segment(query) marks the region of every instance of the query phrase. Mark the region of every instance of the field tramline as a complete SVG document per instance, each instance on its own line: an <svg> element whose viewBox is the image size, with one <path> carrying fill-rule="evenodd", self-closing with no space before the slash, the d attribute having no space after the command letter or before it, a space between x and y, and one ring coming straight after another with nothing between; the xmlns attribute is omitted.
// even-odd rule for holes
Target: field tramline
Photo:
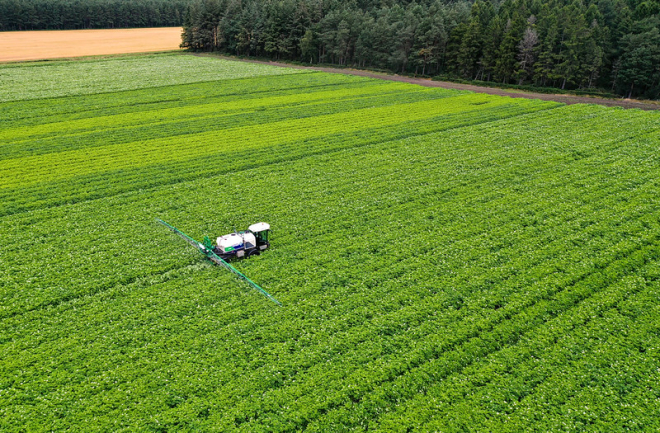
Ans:
<svg viewBox="0 0 660 433"><path fill-rule="evenodd" d="M660 155L660 117L658 113L490 96L338 75L263 67L251 71L231 62L214 72L202 57L150 56L129 61L102 60L107 68L134 68L135 78L110 85L103 79L82 90L65 81L38 89L34 96L18 88L0 106L0 232L5 243L0 253L0 351L0 431L85 429L111 431L587 431L656 430L660 408ZM206 262L152 222L159 216L196 238L263 220L274 226L271 250L234 265L284 304L278 309ZM176 73L146 89L138 87L140 71L150 64L170 71L198 61L208 81L195 83ZM55 63L53 72L79 71L84 66ZM13 66L7 68L12 75L34 66Z"/></svg>

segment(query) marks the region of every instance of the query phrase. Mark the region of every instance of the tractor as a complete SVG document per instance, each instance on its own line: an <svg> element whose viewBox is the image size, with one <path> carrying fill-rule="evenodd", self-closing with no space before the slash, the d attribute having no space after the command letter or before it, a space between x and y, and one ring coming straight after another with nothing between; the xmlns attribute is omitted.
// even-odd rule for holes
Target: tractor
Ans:
<svg viewBox="0 0 660 433"><path fill-rule="evenodd" d="M225 235L217 238L217 244L214 246L208 236L205 236L203 242L199 242L162 220L157 218L156 221L172 231L198 250L214 263L224 267L246 282L251 286L259 291L279 306L283 306L280 302L246 276L231 265L227 261L233 258L239 258L258 254L269 247L269 241L270 225L262 222L251 225L248 230Z"/></svg>
<svg viewBox="0 0 660 433"><path fill-rule="evenodd" d="M241 258L259 254L270 246L269 240L270 226L268 223L260 222L249 226L248 230L244 231L239 231L218 237L215 245L213 245L210 239L206 236L203 241L204 246L212 251L221 258L226 261L235 258Z"/></svg>

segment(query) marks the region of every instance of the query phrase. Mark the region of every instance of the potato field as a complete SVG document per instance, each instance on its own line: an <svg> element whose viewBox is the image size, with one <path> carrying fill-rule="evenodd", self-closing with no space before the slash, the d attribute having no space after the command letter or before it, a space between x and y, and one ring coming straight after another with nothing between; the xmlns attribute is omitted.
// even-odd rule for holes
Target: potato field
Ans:
<svg viewBox="0 0 660 433"><path fill-rule="evenodd" d="M0 65L0 432L78 431L97 432L170 431L314 432L659 431L660 409L660 113L509 98L348 76L182 55L154 55L69 62ZM272 225L271 248L258 256L231 263L284 304L277 306L156 223L159 217L195 238L216 237L264 220Z"/></svg>

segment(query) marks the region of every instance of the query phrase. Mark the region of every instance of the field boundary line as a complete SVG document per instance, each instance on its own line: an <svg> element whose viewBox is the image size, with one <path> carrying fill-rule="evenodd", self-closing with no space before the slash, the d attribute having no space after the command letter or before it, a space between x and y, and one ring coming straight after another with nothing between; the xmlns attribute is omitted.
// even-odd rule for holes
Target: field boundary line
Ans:
<svg viewBox="0 0 660 433"><path fill-rule="evenodd" d="M229 60L308 70L330 73L352 75L377 79L409 83L427 87L437 87L446 89L463 90L500 96L507 96L513 98L538 99L563 103L568 105L577 104L594 104L612 107L634 108L653 111L660 110L660 105L652 102L645 102L627 99L611 99L573 95L537 93L533 92L511 91L499 88L456 83L445 81L436 81L426 78L415 78L396 74L380 73L372 71L347 68L337 68L322 66L303 66L273 61L242 59L224 55L193 53L197 56L211 56Z"/></svg>

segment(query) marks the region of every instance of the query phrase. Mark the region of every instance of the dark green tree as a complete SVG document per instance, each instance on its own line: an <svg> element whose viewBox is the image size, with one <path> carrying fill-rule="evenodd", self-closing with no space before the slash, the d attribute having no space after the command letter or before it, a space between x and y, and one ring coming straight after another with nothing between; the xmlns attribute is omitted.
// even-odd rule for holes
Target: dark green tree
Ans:
<svg viewBox="0 0 660 433"><path fill-rule="evenodd" d="M647 31L642 33L625 35L622 39L623 53L621 60L621 64L618 72L617 81L620 88L625 89L628 99L637 94L645 95L652 98L658 98L658 85L660 81L660 32L656 26Z"/></svg>
<svg viewBox="0 0 660 433"><path fill-rule="evenodd" d="M499 50L495 68L496 76L504 83L508 83L518 69L519 64L518 61L519 45L523 37L523 34L526 27L526 20L516 11L512 18L508 20L504 30L502 41Z"/></svg>

